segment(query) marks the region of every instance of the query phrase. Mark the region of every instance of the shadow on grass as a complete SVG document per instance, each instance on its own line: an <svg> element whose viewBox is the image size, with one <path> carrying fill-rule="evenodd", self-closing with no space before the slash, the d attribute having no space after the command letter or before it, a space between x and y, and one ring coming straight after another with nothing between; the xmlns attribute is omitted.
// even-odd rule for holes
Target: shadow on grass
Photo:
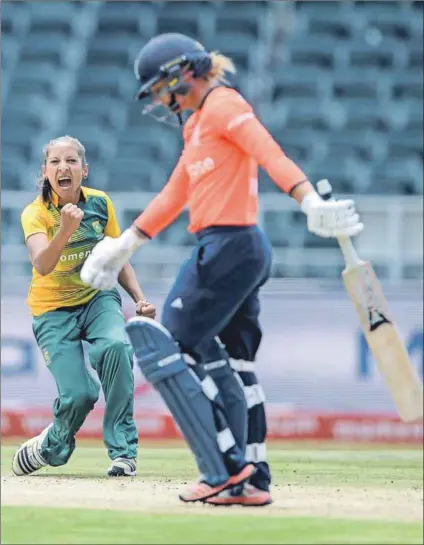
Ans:
<svg viewBox="0 0 424 545"><path fill-rule="evenodd" d="M112 480L115 478L100 474L98 475L93 475L93 473L81 473L77 474L73 473L54 473L50 472L48 473L39 473L35 475L32 475L32 478L55 479L59 478L82 479L110 480ZM133 477L129 477L128 480L134 479Z"/></svg>

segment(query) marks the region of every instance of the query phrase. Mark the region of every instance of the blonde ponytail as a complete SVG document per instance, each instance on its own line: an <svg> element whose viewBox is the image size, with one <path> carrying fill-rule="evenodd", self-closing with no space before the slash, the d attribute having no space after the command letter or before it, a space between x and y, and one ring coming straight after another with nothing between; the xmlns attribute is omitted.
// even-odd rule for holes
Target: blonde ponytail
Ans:
<svg viewBox="0 0 424 545"><path fill-rule="evenodd" d="M216 51L210 53L212 63L212 67L208 73L204 76L207 81L212 82L228 83L225 77L226 72L232 74L236 73L236 69L234 64L232 60L228 57Z"/></svg>

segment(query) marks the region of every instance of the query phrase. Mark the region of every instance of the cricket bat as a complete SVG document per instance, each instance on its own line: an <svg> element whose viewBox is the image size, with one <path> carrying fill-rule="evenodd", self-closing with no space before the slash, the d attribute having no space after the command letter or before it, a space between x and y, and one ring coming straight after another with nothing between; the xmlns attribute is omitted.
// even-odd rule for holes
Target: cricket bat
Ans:
<svg viewBox="0 0 424 545"><path fill-rule="evenodd" d="M345 261L345 268L342 275L346 289L353 303L359 318L366 340L375 359L402 420L406 422L420 421L423 417L423 388L417 373L410 361L409 356L399 332L389 312L387 302L378 279L370 262L362 261L358 256L350 238L345 236L337 239ZM317 184L318 192L324 200L332 200L332 188L328 180L320 180Z"/></svg>

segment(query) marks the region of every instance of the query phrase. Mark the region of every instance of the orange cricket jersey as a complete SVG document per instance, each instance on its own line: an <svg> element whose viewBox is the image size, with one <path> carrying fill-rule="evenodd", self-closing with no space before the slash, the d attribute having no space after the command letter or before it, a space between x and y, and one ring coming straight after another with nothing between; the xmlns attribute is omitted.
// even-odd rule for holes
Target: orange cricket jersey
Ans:
<svg viewBox="0 0 424 545"><path fill-rule="evenodd" d="M185 124L183 132L184 146L180 159L167 184L135 221L135 225L151 238L174 221L188 204L190 221L188 230L193 233L210 226L225 225L254 225L257 221L258 197L258 165L265 169L273 180L283 191L288 192L306 177L302 170L289 159L254 114L252 108L236 90L224 87L217 87L211 91L201 108L191 115Z"/></svg>

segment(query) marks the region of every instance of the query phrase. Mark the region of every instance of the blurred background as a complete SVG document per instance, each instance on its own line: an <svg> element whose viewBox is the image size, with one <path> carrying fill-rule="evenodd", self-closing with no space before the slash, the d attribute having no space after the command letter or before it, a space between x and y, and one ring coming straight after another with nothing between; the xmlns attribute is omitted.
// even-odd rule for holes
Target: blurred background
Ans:
<svg viewBox="0 0 424 545"><path fill-rule="evenodd" d="M42 159L42 147L51 139L67 133L80 139L86 148L90 171L88 185L109 192L118 212L121 227L126 227L165 184L181 150L181 132L141 115L142 106L134 100L137 87L132 65L139 49L157 32L183 32L199 40L210 50L216 49L233 58L238 68L237 84L282 148L304 170L312 181L329 177L337 196L354 195L367 229L355 242L361 256L371 260L383 284L395 315L416 364L422 374L423 182L423 2L414 1L107 1L32 2L3 0L1 7L2 47L2 307L9 330L2 334L2 372L13 378L13 369L22 367L27 348L16 348L16 321L29 323L24 298L30 281L30 267L20 225L20 211L36 196L36 179ZM310 235L296 203L281 193L264 172L260 172L260 222L274 245L273 279L264 290L264 322L268 341L260 353L275 387L268 392L272 401L286 401L311 408L350 409L394 409L377 377L369 372L369 358L352 308L339 279L344 264L337 243ZM196 239L186 232L186 213L134 257L133 263L148 297L160 306L163 296ZM334 377L339 373L343 387L335 397ZM345 355L331 359L338 349ZM311 354L311 343L320 348ZM288 348L284 335L293 340ZM305 385L305 368L310 381Z"/></svg>

